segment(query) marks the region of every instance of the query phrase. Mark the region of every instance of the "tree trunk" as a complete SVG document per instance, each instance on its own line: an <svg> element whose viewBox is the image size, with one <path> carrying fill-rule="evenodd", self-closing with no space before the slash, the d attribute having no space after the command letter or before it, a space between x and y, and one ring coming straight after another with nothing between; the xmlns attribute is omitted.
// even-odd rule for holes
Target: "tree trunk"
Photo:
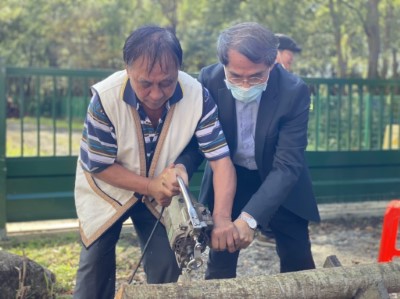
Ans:
<svg viewBox="0 0 400 299"><path fill-rule="evenodd" d="M160 5L163 13L166 18L168 19L169 23L169 28L175 35L178 23L177 10L178 12L178 0L172 0L174 1L168 0L159 0L157 1Z"/></svg>
<svg viewBox="0 0 400 299"><path fill-rule="evenodd" d="M317 298L330 299L351 298L355 296L358 290L365 289L382 281L389 293L400 292L400 263L393 262L389 263L383 263L365 264L346 267L335 267L273 275L265 275L250 277L243 277L232 279L211 280L203 281L192 281L188 283L176 283L157 285L122 285L115 297L119 299L136 298L240 298L298 299L303 298Z"/></svg>
<svg viewBox="0 0 400 299"><path fill-rule="evenodd" d="M394 49L393 47L392 52L392 69L393 77L394 79L398 79L400 76L398 71L399 63L397 59L397 49Z"/></svg>
<svg viewBox="0 0 400 299"><path fill-rule="evenodd" d="M332 20L334 35L337 60L338 58L337 65L340 79L341 78L345 78L347 73L347 62L345 61L342 49L342 41L341 22L340 17L338 11L340 8L335 9L335 1L331 0L329 2L329 9ZM336 5L338 5L337 2Z"/></svg>
<svg viewBox="0 0 400 299"><path fill-rule="evenodd" d="M367 16L365 24L365 31L367 36L369 53L368 62L368 78L378 78L378 62L380 50L380 39L379 20L379 16L378 5L380 0L368 0L368 7Z"/></svg>
<svg viewBox="0 0 400 299"><path fill-rule="evenodd" d="M391 51L393 46L392 37L392 25L394 22L394 15L393 13L395 10L391 1L387 1L384 19L384 32L382 39L383 48L382 55L383 53L382 61L382 65L381 78L387 79L388 75L389 69L389 64L391 57Z"/></svg>
<svg viewBox="0 0 400 299"><path fill-rule="evenodd" d="M41 266L35 262L27 258L9 253L4 251L0 251L0 298L14 298L18 299L27 298L39 298L43 299L48 298L53 298L54 296L52 289L55 282L55 275L47 269Z"/></svg>

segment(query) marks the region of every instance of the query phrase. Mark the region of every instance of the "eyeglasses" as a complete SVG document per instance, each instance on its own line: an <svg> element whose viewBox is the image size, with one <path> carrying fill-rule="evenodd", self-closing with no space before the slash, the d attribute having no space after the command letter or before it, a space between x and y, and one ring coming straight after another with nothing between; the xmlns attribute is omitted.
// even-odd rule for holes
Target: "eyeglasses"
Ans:
<svg viewBox="0 0 400 299"><path fill-rule="evenodd" d="M235 77L230 77L227 75L226 68L225 71L225 75L228 81L233 84L236 85L241 86L245 84L246 83L251 86L259 85L260 84L264 83L268 80L269 74L270 69L268 68L266 73L267 74L261 77L257 76L249 77L250 78Z"/></svg>

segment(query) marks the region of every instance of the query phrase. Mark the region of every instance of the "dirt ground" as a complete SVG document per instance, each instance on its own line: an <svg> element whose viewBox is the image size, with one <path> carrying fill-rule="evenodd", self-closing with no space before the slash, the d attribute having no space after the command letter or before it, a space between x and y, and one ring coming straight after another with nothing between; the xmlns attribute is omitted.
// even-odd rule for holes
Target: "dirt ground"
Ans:
<svg viewBox="0 0 400 299"><path fill-rule="evenodd" d="M347 218L331 219L324 221L319 224L310 223L310 236L312 244L312 251L317 268L322 268L327 257L334 255L338 258L342 266L349 266L357 264L363 264L376 262L378 256L382 225L382 217L373 217L363 218L353 217ZM241 251L238 264L237 273L238 277L243 276L250 276L266 274L275 274L279 273L279 260L275 250L275 245L271 243L267 243L257 239L246 249ZM203 265L200 269L195 271L192 275L198 279L202 279L205 266Z"/></svg>
<svg viewBox="0 0 400 299"><path fill-rule="evenodd" d="M368 264L377 262L380 244L383 217L346 217L325 220L318 224L310 224L310 234L312 245L312 251L317 268L323 268L326 258L333 255L337 257L342 266L350 266L358 264ZM279 260L275 251L275 246L270 243L262 242L256 239L248 248L242 251L239 258L237 275L238 277L262 275L265 274L275 274L279 273ZM203 266L199 271L191 276L195 279L202 279L205 267ZM390 299L400 299L400 293L389 295Z"/></svg>
<svg viewBox="0 0 400 299"><path fill-rule="evenodd" d="M312 245L312 250L317 268L322 268L327 257L335 254L342 266L351 266L357 264L367 264L377 262L381 238L383 217L387 202L361 202L357 204L320 205L322 221L318 224L311 223L309 228ZM274 244L262 242L257 239L246 249L241 251L239 259L237 273L238 277L252 276L279 273L279 263ZM120 283L126 283L140 258L139 243L130 223L124 226L117 251L117 289ZM46 224L46 232L50 229L77 230L77 223L74 219L70 224L65 221L56 221ZM39 226L35 227L32 223L28 223L29 228L34 231L27 231L27 227L20 224L9 225L9 229L15 234L29 234L45 229ZM192 271L192 279L204 280L205 264L197 270ZM141 266L134 278L134 284L140 284L145 283L145 274ZM400 294L390 294L391 299L400 298ZM78 251L73 262L77 264ZM206 263L207 257L205 252L203 259ZM396 244L399 249L400 244Z"/></svg>
<svg viewBox="0 0 400 299"><path fill-rule="evenodd" d="M310 224L310 236L312 244L312 251L317 268L322 268L325 261L328 256L335 255L343 266L350 266L355 264L376 262L378 257L379 247L382 225L382 218L357 218L354 217L350 218L333 219L324 221L319 224ZM239 271L238 275L253 274L272 274L279 273L279 262L274 246L267 243L256 240L247 251L245 249L240 257ZM249 273L248 268L249 260L253 260L258 261L252 266L254 273Z"/></svg>

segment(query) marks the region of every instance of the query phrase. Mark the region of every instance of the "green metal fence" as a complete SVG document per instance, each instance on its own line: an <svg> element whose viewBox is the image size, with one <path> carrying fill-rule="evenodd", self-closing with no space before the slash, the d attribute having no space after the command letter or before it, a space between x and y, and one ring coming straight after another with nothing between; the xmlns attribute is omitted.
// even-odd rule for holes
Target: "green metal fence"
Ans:
<svg viewBox="0 0 400 299"><path fill-rule="evenodd" d="M86 70L64 70L48 69L16 68L8 67L6 71L5 85L7 89L4 94L7 107L7 157L48 156L66 156L77 155L77 152L83 121L90 98L89 88L91 84L107 76L112 71Z"/></svg>
<svg viewBox="0 0 400 299"><path fill-rule="evenodd" d="M75 168L83 122L87 106L90 100L90 85L110 74L111 70L66 70L6 67L0 64L1 73L0 78L0 177L0 237L5 234L5 222L24 221L43 219L59 219L76 217L73 201L73 189Z"/></svg>
<svg viewBox="0 0 400 299"><path fill-rule="evenodd" d="M309 131L309 144L308 151L352 151L394 149L399 149L399 142L400 132L399 128L400 114L400 80L373 80L351 79L313 79L305 79L309 86L312 96L312 109L310 114Z"/></svg>
<svg viewBox="0 0 400 299"><path fill-rule="evenodd" d="M5 101L6 83L6 69L2 62L0 58L0 120L0 238L5 237L5 227L7 219L6 194L7 196L6 183L7 172L6 165L6 116L6 111L4 101Z"/></svg>
<svg viewBox="0 0 400 299"><path fill-rule="evenodd" d="M4 232L6 222L46 219L76 218L73 200L73 188L76 162L83 123L90 97L89 86L110 74L112 70L65 70L6 67L0 64L0 234ZM309 123L309 145L306 155L310 166L315 192L319 202L366 200L367 199L389 199L400 195L400 154L399 149L400 125L400 81L388 80L354 80L305 78L312 95L312 104ZM201 169L191 182L191 190L197 195L201 174Z"/></svg>

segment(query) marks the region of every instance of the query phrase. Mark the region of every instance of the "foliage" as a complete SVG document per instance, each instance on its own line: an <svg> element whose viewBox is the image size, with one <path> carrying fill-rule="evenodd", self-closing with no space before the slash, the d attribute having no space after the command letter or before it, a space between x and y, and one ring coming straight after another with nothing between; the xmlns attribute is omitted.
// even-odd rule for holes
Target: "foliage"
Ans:
<svg viewBox="0 0 400 299"><path fill-rule="evenodd" d="M377 75L384 78L399 77L399 59L397 53L400 42L400 32L395 28L399 28L400 0L305 0L301 1L223 0L219 1L203 0L196 1L184 0L122 0L117 2L110 0L40 0L34 1L4 0L0 5L0 55L8 65L23 66L71 68L98 68L115 69L123 67L121 49L125 39L133 29L148 22L169 27L176 32L182 43L185 55L185 70L196 73L202 67L216 61L215 45L218 34L225 28L233 23L244 21L256 21L265 25L275 32L286 33L296 39L303 47L303 51L293 70L303 76L344 77L366 77L371 66L377 65ZM369 34L376 24L379 33ZM377 11L370 3L377 3ZM371 15L378 15L377 19L372 20Z"/></svg>

